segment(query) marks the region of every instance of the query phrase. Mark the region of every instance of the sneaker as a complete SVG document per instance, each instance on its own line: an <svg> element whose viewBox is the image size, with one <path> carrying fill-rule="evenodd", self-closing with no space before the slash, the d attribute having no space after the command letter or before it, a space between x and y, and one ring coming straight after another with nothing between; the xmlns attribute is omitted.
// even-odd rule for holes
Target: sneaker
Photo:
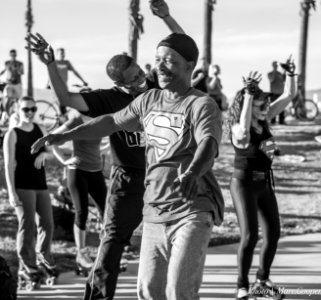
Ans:
<svg viewBox="0 0 321 300"><path fill-rule="evenodd" d="M251 294L257 297L261 297L272 298L276 300L280 300L284 298L284 294L281 293L280 288L273 283L270 279L264 280L260 280L258 278L251 288Z"/></svg>
<svg viewBox="0 0 321 300"><path fill-rule="evenodd" d="M274 151L274 155L276 156L280 156L281 154L281 152L279 148L276 148Z"/></svg>
<svg viewBox="0 0 321 300"><path fill-rule="evenodd" d="M248 289L246 288L240 288L237 290L236 299L237 300L246 300L250 299L248 297Z"/></svg>
<svg viewBox="0 0 321 300"><path fill-rule="evenodd" d="M76 255L76 260L77 264L78 264L82 267L87 269L91 269L94 263L89 254L88 249L89 248L85 248L78 250L77 257Z"/></svg>

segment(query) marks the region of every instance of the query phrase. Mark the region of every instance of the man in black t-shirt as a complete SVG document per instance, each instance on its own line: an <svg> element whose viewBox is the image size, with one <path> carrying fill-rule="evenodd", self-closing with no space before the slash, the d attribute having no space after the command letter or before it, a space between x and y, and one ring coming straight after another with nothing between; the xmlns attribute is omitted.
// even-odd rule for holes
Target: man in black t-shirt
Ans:
<svg viewBox="0 0 321 300"><path fill-rule="evenodd" d="M116 287L119 270L120 261L124 247L129 241L136 227L141 223L142 216L145 170L145 152L144 135L140 132L119 131L110 136L110 143L113 167L111 174L111 180L104 218L103 234L95 263L87 281L84 300L113 299ZM147 78L141 67L130 57L123 54L114 56L108 63L106 69L108 76L114 81L115 85L112 89L98 90L87 93L69 93L59 75L54 59L53 50L40 34L31 35L26 39L31 39L32 51L38 55L41 61L47 65L51 84L59 100L60 104L74 108L86 115L93 117L116 112L127 106L134 98L148 89L158 87L157 82ZM163 19L172 32L185 33L182 29L170 15L167 4L162 0L150 0L151 8L153 13Z"/></svg>

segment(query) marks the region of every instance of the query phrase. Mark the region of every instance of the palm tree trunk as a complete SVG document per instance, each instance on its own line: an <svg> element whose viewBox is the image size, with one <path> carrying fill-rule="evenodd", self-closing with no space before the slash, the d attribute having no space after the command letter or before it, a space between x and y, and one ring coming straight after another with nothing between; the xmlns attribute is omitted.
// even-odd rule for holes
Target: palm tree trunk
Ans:
<svg viewBox="0 0 321 300"><path fill-rule="evenodd" d="M129 35L129 56L133 57L135 61L137 60L137 56L138 40L140 36L141 33L143 33L143 28L142 26L143 18L139 11L140 0L130 0L129 9L129 18L130 22Z"/></svg>
<svg viewBox="0 0 321 300"><path fill-rule="evenodd" d="M204 27L203 48L203 54L201 60L206 63L210 64L212 59L212 48L211 50L212 42L212 17L214 8L214 4L217 2L214 0L204 0Z"/></svg>
<svg viewBox="0 0 321 300"><path fill-rule="evenodd" d="M28 47L27 51L28 55L28 64L27 83L27 95L31 97L33 97L33 84L32 65L32 59L30 47L30 43L28 43ZM32 9L31 4L31 0L28 0L27 2L26 21L27 33L30 33L33 23Z"/></svg>
<svg viewBox="0 0 321 300"><path fill-rule="evenodd" d="M301 9L300 13L301 17L300 36L299 52L298 67L298 100L301 105L305 100L306 73L307 50L308 36L309 14L311 8L315 8L315 0L302 0L301 5Z"/></svg>

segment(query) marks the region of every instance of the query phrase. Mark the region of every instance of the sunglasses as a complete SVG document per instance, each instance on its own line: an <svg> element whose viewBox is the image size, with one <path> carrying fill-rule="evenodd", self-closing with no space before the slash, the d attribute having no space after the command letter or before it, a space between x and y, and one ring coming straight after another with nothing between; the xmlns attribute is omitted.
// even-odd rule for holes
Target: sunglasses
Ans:
<svg viewBox="0 0 321 300"><path fill-rule="evenodd" d="M37 111L37 107L36 106L32 107L24 107L20 109L25 113L31 112L34 113Z"/></svg>

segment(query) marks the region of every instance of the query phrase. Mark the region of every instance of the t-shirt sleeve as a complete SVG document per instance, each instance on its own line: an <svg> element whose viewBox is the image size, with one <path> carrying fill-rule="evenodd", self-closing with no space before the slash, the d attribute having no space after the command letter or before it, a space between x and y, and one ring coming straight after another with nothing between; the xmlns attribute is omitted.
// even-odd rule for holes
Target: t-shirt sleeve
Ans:
<svg viewBox="0 0 321 300"><path fill-rule="evenodd" d="M70 61L68 60L66 64L67 64L67 68L69 71L73 71L74 69Z"/></svg>
<svg viewBox="0 0 321 300"><path fill-rule="evenodd" d="M88 111L86 112L81 112L84 114L94 118L101 115L113 113L113 109L111 104L112 98L109 94L108 91L97 90L90 92L80 93L86 103L88 107Z"/></svg>
<svg viewBox="0 0 321 300"><path fill-rule="evenodd" d="M195 139L198 145L205 137L211 137L215 139L218 145L220 144L222 136L222 121L221 112L216 103L212 99L208 97L204 97L199 100L194 102L192 107L193 111L193 118L192 118L194 126L194 133Z"/></svg>
<svg viewBox="0 0 321 300"><path fill-rule="evenodd" d="M123 109L115 113L114 116L115 123L123 129L130 132L141 131L143 131L143 127L141 122L141 118L143 115L142 106L143 108L143 95L140 95L126 107Z"/></svg>

